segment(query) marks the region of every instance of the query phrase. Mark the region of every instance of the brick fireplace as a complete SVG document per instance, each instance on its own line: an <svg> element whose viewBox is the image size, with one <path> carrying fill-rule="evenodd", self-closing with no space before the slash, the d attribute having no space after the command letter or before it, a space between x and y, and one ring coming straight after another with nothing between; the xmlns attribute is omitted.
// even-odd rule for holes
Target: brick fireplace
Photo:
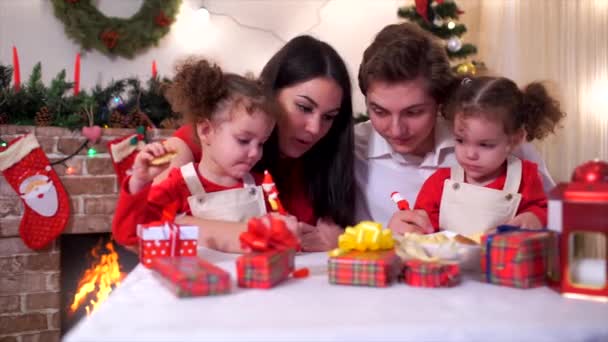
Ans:
<svg viewBox="0 0 608 342"><path fill-rule="evenodd" d="M18 231L23 209L22 203L11 187L0 173L0 342L52 342L61 340L61 291L74 284L61 284L61 262L62 245L59 238L44 250L36 251L31 250L22 243ZM106 233L110 231L112 217L117 197L117 183L114 171L106 145L108 141L134 133L134 129L104 129L102 140L94 146L98 154L89 158L86 149L63 165L59 164L54 167L70 197L71 217L63 234L77 234ZM58 160L75 151L85 140L79 132L57 127L41 127L2 125L0 129L0 136L6 141L27 133L34 132L41 146L51 162ZM171 130L154 130L147 133L150 140L159 140L171 135ZM74 168L71 174L66 173L67 166Z"/></svg>

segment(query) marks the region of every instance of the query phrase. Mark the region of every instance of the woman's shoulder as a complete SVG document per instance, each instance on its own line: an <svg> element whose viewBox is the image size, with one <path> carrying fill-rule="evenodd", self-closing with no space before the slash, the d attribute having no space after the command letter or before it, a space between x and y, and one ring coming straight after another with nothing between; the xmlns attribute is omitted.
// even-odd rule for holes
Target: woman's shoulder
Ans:
<svg viewBox="0 0 608 342"><path fill-rule="evenodd" d="M183 142L187 146L191 153L194 161L200 161L202 157L202 152L200 144L195 137L195 131L193 125L189 124L185 124L175 131L173 135L174 138L177 138Z"/></svg>

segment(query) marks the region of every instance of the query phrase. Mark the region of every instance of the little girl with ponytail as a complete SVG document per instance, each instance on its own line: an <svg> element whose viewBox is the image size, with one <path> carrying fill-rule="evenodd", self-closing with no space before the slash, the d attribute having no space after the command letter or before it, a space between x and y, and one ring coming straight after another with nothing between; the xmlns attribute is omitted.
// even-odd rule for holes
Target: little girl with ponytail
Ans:
<svg viewBox="0 0 608 342"><path fill-rule="evenodd" d="M522 142L543 138L554 131L555 127L565 115L560 109L558 102L549 95L542 83L534 82L521 89L511 80L501 77L464 78L442 110L443 115L451 122L455 140L455 153L458 163L456 167L438 169L423 185L416 200L415 209L425 209L435 229L449 230L474 238L483 232L502 224L507 224L533 229L539 229L547 225L547 198L535 163L512 156L511 152Z"/></svg>

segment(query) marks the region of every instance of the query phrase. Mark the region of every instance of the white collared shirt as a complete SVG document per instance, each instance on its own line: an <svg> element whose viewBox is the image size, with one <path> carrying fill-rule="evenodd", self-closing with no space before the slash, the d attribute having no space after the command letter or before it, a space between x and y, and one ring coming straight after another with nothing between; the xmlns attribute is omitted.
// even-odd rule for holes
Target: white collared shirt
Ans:
<svg viewBox="0 0 608 342"><path fill-rule="evenodd" d="M411 155L403 155L394 151L387 141L373 128L370 121L360 123L355 126L355 175L357 186L355 217L358 222L362 220L372 220L387 225L390 218L398 208L390 197L391 192L398 191L413 207L419 190L426 179L440 167L451 167L457 163L454 148L455 142L447 122L439 117L434 130L436 144L434 150L422 157ZM543 160L532 144L524 143L512 153L522 159L526 159L538 164L538 168L542 178L545 191L552 189L555 185Z"/></svg>

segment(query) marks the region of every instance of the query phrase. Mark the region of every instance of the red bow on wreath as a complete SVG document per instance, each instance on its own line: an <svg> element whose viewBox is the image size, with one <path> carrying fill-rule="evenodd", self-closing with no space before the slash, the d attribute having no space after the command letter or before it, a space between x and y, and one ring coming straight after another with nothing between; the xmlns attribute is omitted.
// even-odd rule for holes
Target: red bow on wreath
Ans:
<svg viewBox="0 0 608 342"><path fill-rule="evenodd" d="M160 11L158 15L155 18L155 22L157 26L161 27L165 27L171 24L171 20L167 17L163 11Z"/></svg>
<svg viewBox="0 0 608 342"><path fill-rule="evenodd" d="M242 249L250 249L257 252L262 252L266 251L293 248L297 251L300 249L299 243L296 237L286 226L284 221L269 214L266 219L270 221L270 226L267 225L264 218L253 218L248 221L248 230L240 234L239 238Z"/></svg>
<svg viewBox="0 0 608 342"><path fill-rule="evenodd" d="M116 45L118 41L119 37L119 33L113 30L105 30L101 35L100 37L104 44L108 49L113 49Z"/></svg>

